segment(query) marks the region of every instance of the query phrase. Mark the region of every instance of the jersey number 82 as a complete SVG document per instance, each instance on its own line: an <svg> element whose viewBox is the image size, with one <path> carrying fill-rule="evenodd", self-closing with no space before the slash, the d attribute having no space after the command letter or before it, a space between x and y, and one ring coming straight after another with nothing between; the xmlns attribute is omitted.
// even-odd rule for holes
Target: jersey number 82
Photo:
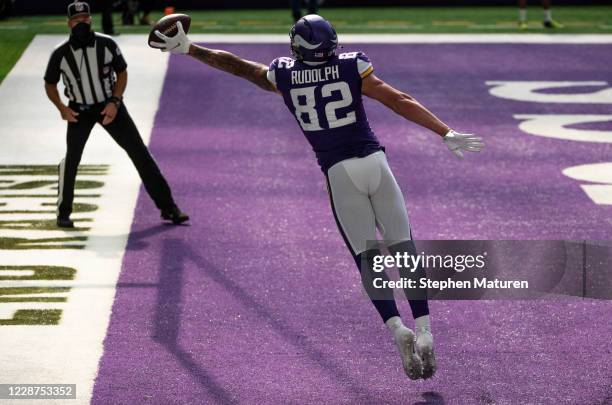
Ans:
<svg viewBox="0 0 612 405"><path fill-rule="evenodd" d="M304 131L313 131L336 128L348 125L356 122L356 116L355 111L347 112L344 117L338 118L336 112L338 109L350 106L353 102L353 98L348 83L341 81L323 85L320 89L323 103L328 98L332 96L334 92L340 92L341 99L334 101L330 101L326 102L324 108L326 120L328 124L328 128L322 128L316 108L316 104L315 91L319 86L296 88L290 89L290 94L295 110L295 114L300 125ZM307 121L303 119L307 116Z"/></svg>

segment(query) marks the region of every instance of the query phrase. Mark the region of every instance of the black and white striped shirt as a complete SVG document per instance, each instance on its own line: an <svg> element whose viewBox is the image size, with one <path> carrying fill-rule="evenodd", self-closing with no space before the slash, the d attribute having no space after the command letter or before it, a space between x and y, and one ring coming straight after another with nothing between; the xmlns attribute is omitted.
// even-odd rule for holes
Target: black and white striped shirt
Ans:
<svg viewBox="0 0 612 405"><path fill-rule="evenodd" d="M111 97L117 74L126 70L127 65L118 46L112 38L102 34L96 33L93 41L85 47L78 47L69 39L56 47L49 60L44 79L48 84L57 84L61 77L65 86L65 96L75 103L89 105L103 103Z"/></svg>

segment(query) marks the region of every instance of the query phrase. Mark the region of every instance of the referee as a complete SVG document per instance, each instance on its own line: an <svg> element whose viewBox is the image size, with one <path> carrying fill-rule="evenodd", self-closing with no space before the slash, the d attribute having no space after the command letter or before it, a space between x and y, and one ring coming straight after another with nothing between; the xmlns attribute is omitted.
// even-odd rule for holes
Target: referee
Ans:
<svg viewBox="0 0 612 405"><path fill-rule="evenodd" d="M122 100L122 96L127 84L127 65L117 45L110 37L95 33L91 28L91 19L89 5L84 2L73 2L68 7L68 25L71 29L70 37L56 48L50 58L44 78L46 94L59 111L63 120L68 121L67 136L67 150L65 158L60 162L57 213L57 226L71 229L74 225L70 218L74 196L75 178L84 147L95 124L100 123L116 142L124 149L135 166L149 195L160 210L162 219L178 224L188 221L189 217L178 208L173 199L170 188L144 143ZM60 77L65 85L65 95L70 100L67 107L60 98L57 87Z"/></svg>

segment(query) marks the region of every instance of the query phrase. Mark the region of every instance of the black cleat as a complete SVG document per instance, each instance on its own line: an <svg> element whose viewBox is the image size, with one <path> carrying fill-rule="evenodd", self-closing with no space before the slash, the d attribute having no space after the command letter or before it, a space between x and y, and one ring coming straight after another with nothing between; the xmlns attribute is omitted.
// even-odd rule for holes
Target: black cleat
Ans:
<svg viewBox="0 0 612 405"><path fill-rule="evenodd" d="M183 223L189 220L189 216L181 211L177 206L173 208L168 210L161 210L161 219L172 221L172 223L178 225Z"/></svg>
<svg viewBox="0 0 612 405"><path fill-rule="evenodd" d="M57 217L57 226L61 228L74 228L74 224L72 220L68 217Z"/></svg>

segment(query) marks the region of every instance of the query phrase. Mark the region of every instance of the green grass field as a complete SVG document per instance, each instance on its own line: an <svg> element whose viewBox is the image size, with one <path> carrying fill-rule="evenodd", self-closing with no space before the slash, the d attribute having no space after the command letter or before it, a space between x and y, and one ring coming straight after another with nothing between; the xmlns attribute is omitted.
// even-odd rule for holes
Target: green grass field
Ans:
<svg viewBox="0 0 612 405"><path fill-rule="evenodd" d="M516 23L517 11L515 7L459 7L455 8L367 8L321 9L320 13L332 21L341 37L342 33L513 33L521 32L530 33L552 32L543 30L541 25L542 11L536 7L529 9L530 26L528 30L518 31ZM186 12L192 16L191 32L198 33L287 33L292 23L290 10L275 10L207 11L192 12L181 10L176 12ZM59 16L40 16L16 17L0 22L0 82L5 77L33 37L40 33L68 33L65 18ZM612 34L612 6L585 6L581 7L558 7L554 9L554 17L565 25L565 28L553 31L557 33L573 34L586 33ZM134 26L124 27L119 24L119 13L115 13L116 30L122 33L146 33L150 29L145 26ZM94 29L100 30L99 14L94 20ZM153 20L161 17L161 13L152 15Z"/></svg>

